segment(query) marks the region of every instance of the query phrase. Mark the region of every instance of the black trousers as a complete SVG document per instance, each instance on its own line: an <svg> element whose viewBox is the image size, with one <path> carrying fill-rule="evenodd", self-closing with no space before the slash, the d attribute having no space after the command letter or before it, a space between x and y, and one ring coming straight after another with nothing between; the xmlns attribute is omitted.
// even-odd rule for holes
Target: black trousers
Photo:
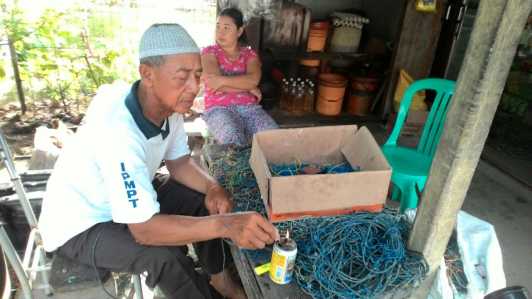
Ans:
<svg viewBox="0 0 532 299"><path fill-rule="evenodd" d="M147 246L139 244L135 241L126 224L120 224L112 222L106 222L97 224L72 238L58 249L57 253L87 265L92 265L115 272L122 272L138 274L147 273L146 284L153 289L157 284L168 298L211 298L210 288L207 277L199 275L194 269L193 261L187 254L187 246ZM169 214L193 216L205 216L209 214L204 204L204 195L181 184L167 177L154 179L154 186L157 191L161 214ZM209 241L196 243L194 247L203 270L210 274L220 273L224 268L229 252L221 239L215 239Z"/></svg>

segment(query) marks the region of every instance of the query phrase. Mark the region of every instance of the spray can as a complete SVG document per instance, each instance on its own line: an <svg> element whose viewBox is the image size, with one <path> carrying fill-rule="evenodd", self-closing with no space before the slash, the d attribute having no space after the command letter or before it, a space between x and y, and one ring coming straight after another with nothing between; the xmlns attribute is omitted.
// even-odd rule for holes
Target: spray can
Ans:
<svg viewBox="0 0 532 299"><path fill-rule="evenodd" d="M272 281L278 284L287 284L291 282L293 275L295 263L297 252L297 245L295 241L289 238L289 232L287 231L286 237L275 243L273 249L269 273L270 277Z"/></svg>

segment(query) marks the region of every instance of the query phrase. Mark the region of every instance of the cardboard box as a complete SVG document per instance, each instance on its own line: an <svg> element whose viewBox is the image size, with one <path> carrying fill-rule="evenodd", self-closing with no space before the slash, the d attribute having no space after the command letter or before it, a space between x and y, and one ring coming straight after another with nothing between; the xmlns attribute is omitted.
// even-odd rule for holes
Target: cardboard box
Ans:
<svg viewBox="0 0 532 299"><path fill-rule="evenodd" d="M391 169L376 141L367 128L353 126L331 126L264 131L254 135L250 163L255 176L270 219L274 222L313 216L346 214L355 211L381 211L385 203L391 176ZM272 177L268 164L290 164L297 161L321 164L339 163L347 160L353 166L359 166L362 171L349 173L284 176Z"/></svg>

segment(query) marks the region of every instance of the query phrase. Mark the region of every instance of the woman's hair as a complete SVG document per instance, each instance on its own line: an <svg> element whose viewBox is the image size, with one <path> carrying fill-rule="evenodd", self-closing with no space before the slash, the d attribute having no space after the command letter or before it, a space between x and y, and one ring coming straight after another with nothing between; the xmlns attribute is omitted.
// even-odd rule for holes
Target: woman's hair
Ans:
<svg viewBox="0 0 532 299"><path fill-rule="evenodd" d="M219 15L220 16L226 16L231 18L238 29L239 29L244 25L242 12L239 9L232 7L228 8L224 8Z"/></svg>
<svg viewBox="0 0 532 299"><path fill-rule="evenodd" d="M239 29L244 26L244 20L242 12L237 8L233 7L229 7L231 8L226 8L221 11L219 15L219 16L223 16L230 17L233 21L237 28L238 29ZM244 33L242 33L238 39L239 44L244 45L248 44L247 43L247 39L245 35L245 31Z"/></svg>

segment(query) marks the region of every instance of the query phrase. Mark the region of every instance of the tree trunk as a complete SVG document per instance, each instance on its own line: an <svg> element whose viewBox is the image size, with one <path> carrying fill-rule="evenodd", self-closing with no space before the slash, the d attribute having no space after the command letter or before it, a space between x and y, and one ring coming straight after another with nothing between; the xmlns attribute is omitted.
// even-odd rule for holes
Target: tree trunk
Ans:
<svg viewBox="0 0 532 299"><path fill-rule="evenodd" d="M13 41L9 35L8 37L8 42L10 53L12 63L18 96L21 107L22 114L26 114L25 113L27 109L25 101L25 98L19 71L17 54L14 47L13 42Z"/></svg>

